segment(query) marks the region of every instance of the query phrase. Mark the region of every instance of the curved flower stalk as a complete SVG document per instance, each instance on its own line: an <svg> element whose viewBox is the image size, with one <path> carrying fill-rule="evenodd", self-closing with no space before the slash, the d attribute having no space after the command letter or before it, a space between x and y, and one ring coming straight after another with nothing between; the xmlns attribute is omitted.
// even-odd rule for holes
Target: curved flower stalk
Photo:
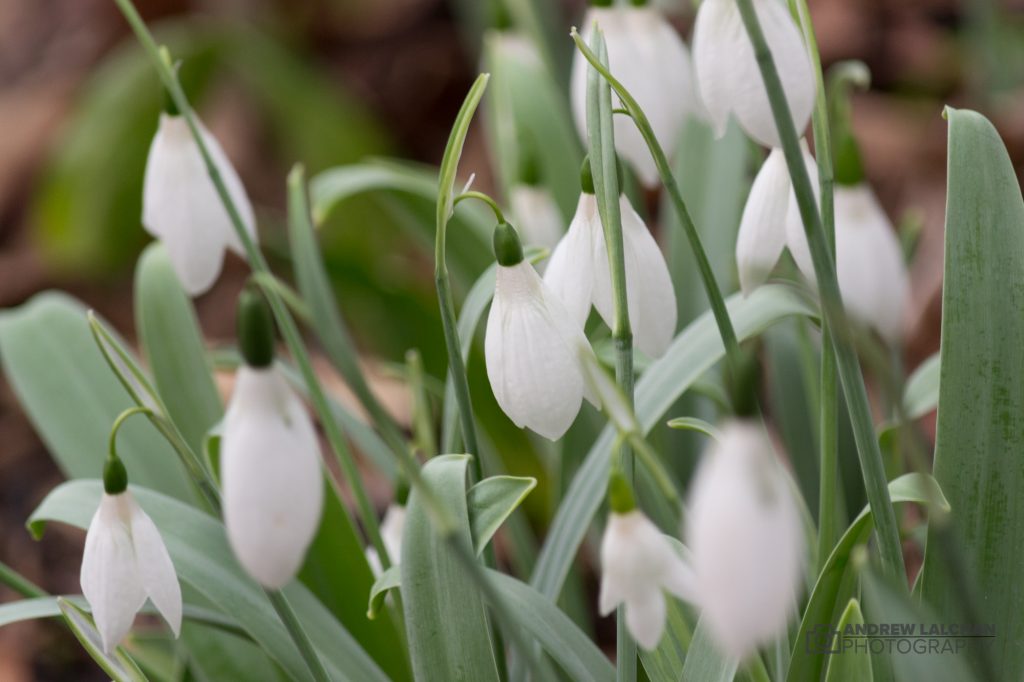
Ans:
<svg viewBox="0 0 1024 682"><path fill-rule="evenodd" d="M698 602L703 617L722 651L741 660L782 633L794 611L805 568L806 558L801 520L790 482L778 463L762 426L754 422L734 421L722 426L720 437L705 456L694 479L685 534L692 554Z"/></svg>
<svg viewBox="0 0 1024 682"><path fill-rule="evenodd" d="M161 113L157 132L151 144L145 169L142 222L146 230L164 243L175 271L186 291L192 296L198 296L208 290L219 276L226 248L245 258L245 251L205 166L204 160L185 119L177 114ZM240 179L218 142L197 119L199 131L250 236L255 240L256 235L253 209Z"/></svg>
<svg viewBox="0 0 1024 682"><path fill-rule="evenodd" d="M780 148L773 148L769 154L754 180L742 216L736 244L736 255L739 278L743 294L748 295L765 281L777 263L786 245L794 252L807 242L801 235L797 235L788 227L795 221L802 233L799 212L784 155ZM803 159L809 174L817 174L817 166L807 147L806 142L802 142Z"/></svg>
<svg viewBox="0 0 1024 682"><path fill-rule="evenodd" d="M621 474L613 474L610 485L611 513L602 539L600 555L602 573L599 600L599 610L602 616L608 615L621 604L625 605L626 624L632 636L641 647L651 651L657 646L663 634L666 617L666 592L693 602L696 596L693 570L678 553L669 540L636 506L630 488Z"/></svg>
<svg viewBox="0 0 1024 682"><path fill-rule="evenodd" d="M580 354L591 351L582 329L529 263L524 260L521 245L513 227L507 223L497 225L494 238L497 267L495 293L488 318L485 339L485 357L488 377L497 402L508 417L520 428L527 427L552 440L560 438L574 421L584 398L597 405L597 400L584 381Z"/></svg>
<svg viewBox="0 0 1024 682"><path fill-rule="evenodd" d="M545 272L544 281L566 306L576 323L582 327L593 304L607 325L614 326L614 295L604 233L589 172L589 163L585 160L583 166L583 188L575 215L566 234L555 249ZM660 357L666 350L674 335L677 318L675 293L666 261L656 241L623 193L619 198L625 263L628 314L636 347L651 357Z"/></svg>
<svg viewBox="0 0 1024 682"><path fill-rule="evenodd" d="M707 0L701 3L695 23L693 42L694 62L698 88L703 104L718 135L724 134L730 113L734 115L742 128L757 142L768 147L780 147L781 142L752 46L748 38L735 0ZM800 32L785 4L776 0L755 0L753 4L764 30L768 45L776 62L797 132L803 131L808 125L814 104L816 88L812 64Z"/></svg>
<svg viewBox="0 0 1024 682"><path fill-rule="evenodd" d="M88 528L81 567L80 580L83 594L90 605L95 623L101 637L103 649L109 655L129 631L136 615L148 597L163 617L176 637L180 634L182 615L182 597L175 569L159 531L151 519L141 508L127 489L127 473L121 460L112 454L104 469L104 494ZM115 424L114 435L119 424Z"/></svg>
<svg viewBox="0 0 1024 682"><path fill-rule="evenodd" d="M844 304L850 315L861 324L874 329L890 344L898 344L902 337L903 316L909 294L909 281L900 244L893 226L867 182L852 185L837 185L834 191L836 258L837 275ZM788 241L795 260L803 275L811 282L816 281L806 236L799 215L794 207L787 222Z"/></svg>
<svg viewBox="0 0 1024 682"><path fill-rule="evenodd" d="M273 362L273 324L265 303L256 292L244 291L239 307L240 345L247 364L239 370L231 401L226 414L222 439L221 473L224 518L229 542L235 555L248 574L266 588L280 589L294 577L317 530L322 510L323 488L318 441L313 424L304 406Z"/></svg>
<svg viewBox="0 0 1024 682"><path fill-rule="evenodd" d="M699 112L694 89L690 55L683 41L658 10L644 3L626 6L597 6L589 8L583 20L581 35L586 44L590 44L595 23L602 29L607 46L610 66L617 79L632 93L645 112L660 143L670 153L675 150L687 115ZM616 151L636 172L642 184L649 189L659 184L659 173L645 142L633 121L626 117L617 117L614 121L614 135ZM577 52L573 62L570 89L574 118L582 139L587 141L587 124L586 113L588 60Z"/></svg>

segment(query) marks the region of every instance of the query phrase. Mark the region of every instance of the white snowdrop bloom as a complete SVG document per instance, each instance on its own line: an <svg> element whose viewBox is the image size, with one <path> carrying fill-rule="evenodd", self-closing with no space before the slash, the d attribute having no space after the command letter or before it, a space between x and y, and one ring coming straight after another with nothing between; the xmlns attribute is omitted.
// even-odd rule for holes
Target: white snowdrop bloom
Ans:
<svg viewBox="0 0 1024 682"><path fill-rule="evenodd" d="M754 140L767 147L780 147L781 143L755 55L735 0L705 0L700 6L695 23L693 42L694 61L699 93L718 136L724 134L730 113L734 115L741 126ZM793 20L784 2L777 0L753 0L753 4L777 68L798 134L806 128L812 112L816 91L811 61L799 29Z"/></svg>
<svg viewBox="0 0 1024 682"><path fill-rule="evenodd" d="M760 424L735 420L722 426L719 438L704 457L694 478L685 534L692 557L702 616L722 651L741 660L783 632L795 608L806 562L802 522L791 486Z"/></svg>
<svg viewBox="0 0 1024 682"><path fill-rule="evenodd" d="M225 250L230 249L244 257L243 247L211 179L208 174L199 149L183 117L163 113L149 151L144 180L142 221L146 230L165 245L174 268L185 290L192 296L200 295L210 288L220 274ZM216 139L197 121L205 143L250 236L256 239L253 209L239 177Z"/></svg>
<svg viewBox="0 0 1024 682"><path fill-rule="evenodd" d="M787 244L793 249L794 245L789 243L792 233L787 230L794 216L799 224L800 218L784 154L780 148L774 148L770 153L756 176L743 211L736 246L737 267L742 291L747 295L764 282L774 268ZM807 149L806 142L801 141L805 164L816 193L818 187L816 162Z"/></svg>
<svg viewBox="0 0 1024 682"><path fill-rule="evenodd" d="M526 427L552 440L556 440L564 434L577 416L584 397L596 405L598 403L583 379L582 354L592 352L580 326L546 285L530 264L523 260L521 247L513 229L506 223L499 226L494 234L498 262L494 297L489 313L485 337L485 358L488 377L496 400L503 411L520 428Z"/></svg>
<svg viewBox="0 0 1024 682"><path fill-rule="evenodd" d="M687 116L697 111L693 80L693 69L687 48L675 30L655 7L630 5L618 7L590 7L583 19L581 37L589 47L596 21L604 36L608 53L608 62L611 72L634 98L646 115L659 142L667 154L671 155L675 150ZM647 146L631 118L616 114L613 119L616 151L636 172L643 185L653 187L659 183L659 174ZM578 50L574 56L570 87L573 112L578 130L583 140L587 140L587 80L590 64Z"/></svg>
<svg viewBox="0 0 1024 682"><path fill-rule="evenodd" d="M404 506L396 504L390 504L387 509L380 527L381 538L386 549L392 566L398 565L400 562L402 539L406 514L406 510ZM366 550L366 557L374 576L379 576L383 570L382 562L375 548L369 546Z"/></svg>
<svg viewBox="0 0 1024 682"><path fill-rule="evenodd" d="M637 508L625 513L611 513L603 536L600 553L602 574L598 608L602 616L610 614L619 604L624 604L626 621L630 633L640 646L648 650L654 649L662 637L666 616L666 591L691 602L695 597L693 571L683 560L660 530Z"/></svg>
<svg viewBox="0 0 1024 682"><path fill-rule="evenodd" d="M909 280L900 243L892 224L868 184L862 182L855 185L836 185L834 192L837 276L844 305L852 317L862 325L873 328L890 343L897 344L902 337L904 315L909 295ZM812 284L816 280L806 236L798 214L792 211L787 226L790 248L802 273Z"/></svg>
<svg viewBox="0 0 1024 682"><path fill-rule="evenodd" d="M90 605L95 623L101 637L104 651L110 653L128 633L136 615L148 597L166 621L177 638L180 632L182 616L182 597L175 570L160 533L151 519L141 508L127 489L115 494L105 493L87 531L80 577L83 594Z"/></svg>
<svg viewBox="0 0 1024 682"><path fill-rule="evenodd" d="M677 313L675 293L666 261L656 241L625 195L620 195L620 206L626 275L628 311L636 347L650 357L660 357L668 347L675 332ZM609 327L614 323L614 299L604 234L595 195L583 191L568 231L553 252L545 274L545 281L564 303L579 325L584 325L592 303Z"/></svg>
<svg viewBox="0 0 1024 682"><path fill-rule="evenodd" d="M565 224L559 208L550 192L541 185L516 184L509 190L509 200L513 217L522 235L524 244L553 249L565 232Z"/></svg>
<svg viewBox="0 0 1024 682"><path fill-rule="evenodd" d="M261 368L243 366L238 372L232 398L225 417L221 450L221 475L224 518L229 541L235 555L247 573L265 587L277 590L289 582L300 568L306 551L318 528L322 508L323 488L318 441L312 422L304 406L280 372L272 366Z"/></svg>

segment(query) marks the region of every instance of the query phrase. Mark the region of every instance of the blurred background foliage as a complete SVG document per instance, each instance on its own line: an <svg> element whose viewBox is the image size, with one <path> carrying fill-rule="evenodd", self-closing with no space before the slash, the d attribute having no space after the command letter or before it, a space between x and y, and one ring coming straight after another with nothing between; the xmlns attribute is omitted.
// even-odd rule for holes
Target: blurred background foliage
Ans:
<svg viewBox="0 0 1024 682"><path fill-rule="evenodd" d="M284 173L297 161L308 169L326 266L376 389L393 412L408 421L411 400L400 377L407 350L417 348L434 387L444 378L445 356L433 284L432 246L434 173L458 105L479 68L495 74L479 121L471 133L461 165L463 182L476 173L474 187L502 196L518 170L523 145L536 151L542 176L567 221L576 206L581 145L570 120L565 92L572 53L567 29L581 20L584 2L537 0L139 0L141 13L180 61L186 91L237 167L257 207L261 240L276 270L288 277L290 265L284 226ZM136 260L149 239L139 224L143 167L164 97L150 68L112 3L105 0L5 0L0 6L0 244L0 307L13 307L46 288L64 288L94 307L133 342L131 279ZM912 270L914 308L909 313L905 366L910 370L938 348L946 142L941 105L968 106L986 114L998 127L1019 170L1024 162L1024 8L1022 0L809 0L824 60L861 59L872 69L873 89L855 98L855 121L870 178L895 222L919 230ZM23 519L59 477L8 387L0 377L0 555L52 591L77 590L78 535L55 532L37 549L22 528ZM721 141L712 140L705 125L691 122L676 157L679 178L725 289L735 290L732 251L740 209L761 154L734 129ZM543 529L559 494L596 434L597 416L587 407L560 452L518 430L501 415L488 388L479 343L468 360L472 393L489 442L501 442L506 469L542 480L526 506L533 526ZM812 510L817 504L813 387L801 382L801 366L815 361L799 324L782 324L763 339L770 412ZM0 680L67 679L69 666L91 671L88 664L51 655L59 629L32 624L0 630ZM636 206L661 216L657 230L675 272L681 327L707 308L690 254L669 210L633 190ZM460 206L449 240L456 296L461 299L490 261L486 213ZM247 274L243 264L231 258L217 288L196 302L202 324L212 345L231 344L234 297ZM697 435L660 430L655 439L683 481L702 442ZM714 385L687 394L674 413L714 417ZM686 37L692 24L691 0L658 0ZM592 627L581 585L568 585L569 612ZM848 509L860 509L859 475L845 476ZM383 505L388 489L381 481L375 498ZM843 462L857 466L851 449Z"/></svg>

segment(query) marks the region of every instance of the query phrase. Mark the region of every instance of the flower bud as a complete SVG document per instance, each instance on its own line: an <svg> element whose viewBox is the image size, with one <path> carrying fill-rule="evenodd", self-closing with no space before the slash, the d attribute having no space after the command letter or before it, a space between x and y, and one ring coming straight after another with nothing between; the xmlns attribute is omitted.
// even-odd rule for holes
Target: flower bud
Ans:
<svg viewBox="0 0 1024 682"><path fill-rule="evenodd" d="M269 367L274 361L274 325L272 314L266 301L261 293L248 287L239 294L236 316L237 332L240 351L247 365L256 368Z"/></svg>

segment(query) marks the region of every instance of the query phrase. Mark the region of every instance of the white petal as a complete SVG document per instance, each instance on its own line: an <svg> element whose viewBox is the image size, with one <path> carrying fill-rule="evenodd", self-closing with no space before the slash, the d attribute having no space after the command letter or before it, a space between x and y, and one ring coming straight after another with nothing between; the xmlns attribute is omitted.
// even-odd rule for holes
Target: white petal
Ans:
<svg viewBox="0 0 1024 682"><path fill-rule="evenodd" d="M207 172L200 153L183 118L162 113L159 127L150 148L144 179L142 222L147 230L164 242L174 268L187 292L196 295L203 293L213 284L220 272L225 246L240 251L240 243L224 207ZM252 208L239 179L220 146L200 123L201 133L250 234L255 235Z"/></svg>
<svg viewBox="0 0 1024 682"><path fill-rule="evenodd" d="M723 134L730 113L734 114L747 133L758 142L769 147L779 146L780 142L761 75L735 0L705 0L699 9L694 31L694 59L700 94L718 134ZM811 62L799 30L784 5L776 0L754 0L754 6L781 79L798 134L807 127L815 96L815 85Z"/></svg>
<svg viewBox="0 0 1024 682"><path fill-rule="evenodd" d="M510 203L515 226L522 236L525 244L540 246L553 249L558 243L565 231L565 225L561 213L550 192L540 186L516 185L510 189Z"/></svg>
<svg viewBox="0 0 1024 682"><path fill-rule="evenodd" d="M754 422L730 422L722 426L720 439L704 457L694 479L687 519L687 538L693 559L703 619L720 647L727 654L742 659L784 631L795 606L803 575L805 560L802 524L788 479L780 468L762 427Z"/></svg>
<svg viewBox="0 0 1024 682"><path fill-rule="evenodd" d="M275 368L262 370L243 367L238 374L222 437L221 475L223 488L224 516L229 540L236 557L249 574L264 586L273 589L281 588L292 579L302 564L305 553L317 530L322 507L323 488L318 441L307 410Z"/></svg>
<svg viewBox="0 0 1024 682"><path fill-rule="evenodd" d="M146 595L138 575L126 504L127 495L104 495L87 531L80 580L84 596L90 605L95 623L101 637L104 651L110 653L121 641L130 630L136 614L145 601Z"/></svg>
<svg viewBox="0 0 1024 682"><path fill-rule="evenodd" d="M585 193L580 196L576 212L567 232L558 244L549 261L544 276L544 282L550 290L562 303L575 323L582 327L586 322L592 303L594 276L593 242L595 233L601 232L595 196Z"/></svg>
<svg viewBox="0 0 1024 682"><path fill-rule="evenodd" d="M580 408L584 391L578 348L585 343L580 330L570 325L569 313L550 292L530 265L525 261L515 266L498 268L495 295L489 314L485 340L485 355L488 377L496 399L504 412L518 427L527 427L552 440L560 438L572 423Z"/></svg>
<svg viewBox="0 0 1024 682"><path fill-rule="evenodd" d="M666 617L666 604L664 595L660 589L653 589L644 592L636 598L627 602L626 607L626 622L630 633L639 645L646 650L652 650L656 648L663 634Z"/></svg>
<svg viewBox="0 0 1024 682"><path fill-rule="evenodd" d="M738 272L742 290L747 295L765 281L775 266L786 243L787 216L790 204L791 185L782 149L773 149L755 178L742 215L737 241L736 252Z"/></svg>
<svg viewBox="0 0 1024 682"><path fill-rule="evenodd" d="M182 599L180 587L175 569L159 531L151 519L131 497L131 531L140 581L148 596L167 622L176 637L180 634L182 615Z"/></svg>
<svg viewBox="0 0 1024 682"><path fill-rule="evenodd" d="M368 547L365 551L365 555L373 576L378 577L383 573L383 566L378 553L374 547Z"/></svg>
<svg viewBox="0 0 1024 682"><path fill-rule="evenodd" d="M625 196L620 196L620 211L622 224L628 310L636 347L650 357L657 358L665 352L674 335L677 318L677 309L674 289L666 261L655 239ZM595 253L594 305L610 328L614 323L614 300L604 238L602 233L595 236Z"/></svg>
<svg viewBox="0 0 1024 682"><path fill-rule="evenodd" d="M815 284L816 280L805 229L795 194L790 186L786 223L787 245L802 274L810 283ZM804 162L809 176L816 203L820 211L820 185L818 181L818 170L816 162L809 152L806 140L801 138L801 144Z"/></svg>
<svg viewBox="0 0 1024 682"><path fill-rule="evenodd" d="M389 505L380 528L382 538L392 564L399 564L406 513L405 507L398 505Z"/></svg>

